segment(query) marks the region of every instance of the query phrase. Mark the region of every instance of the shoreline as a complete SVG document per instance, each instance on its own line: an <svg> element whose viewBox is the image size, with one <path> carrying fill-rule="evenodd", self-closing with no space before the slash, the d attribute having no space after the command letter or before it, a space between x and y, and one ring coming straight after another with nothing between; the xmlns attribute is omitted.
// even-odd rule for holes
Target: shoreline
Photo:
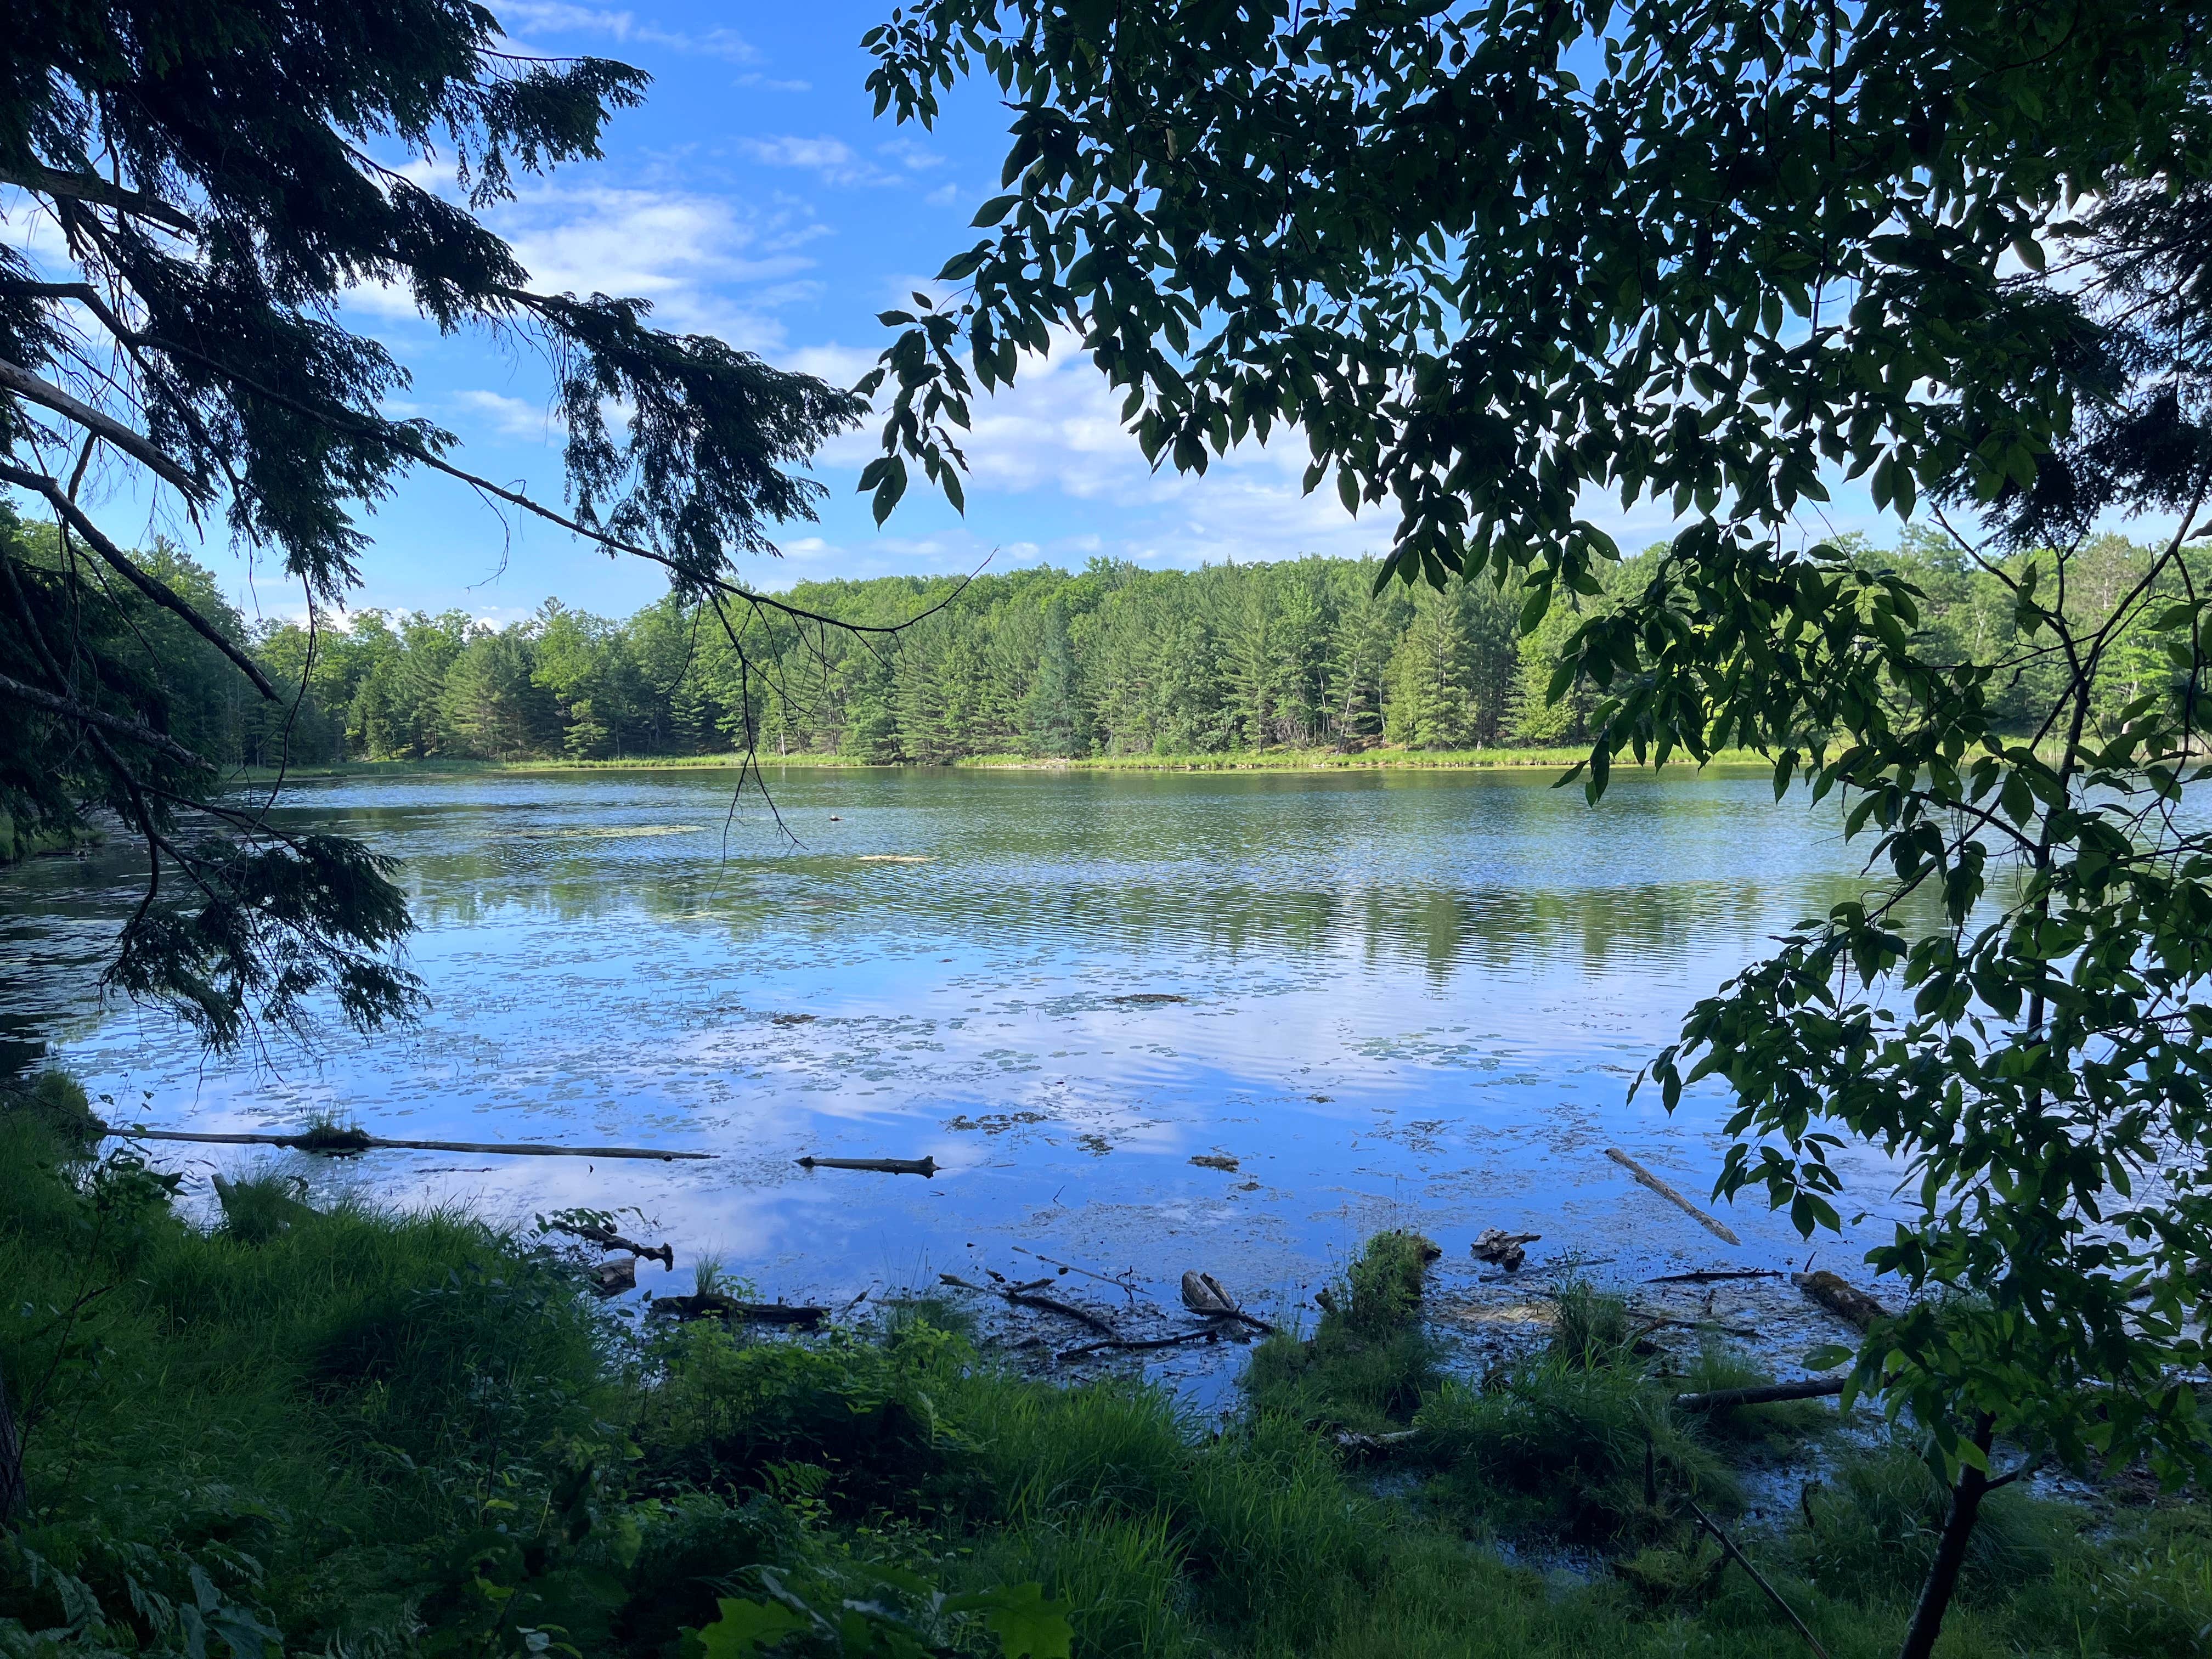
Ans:
<svg viewBox="0 0 2212 1659"><path fill-rule="evenodd" d="M734 771L756 764L759 769L869 772L942 771L1223 773L1235 772L1305 774L1356 772L1567 770L1588 757L1584 749L1534 748L1436 751L1382 750L1349 752L1320 750L1227 751L1217 754L1041 757L1002 754L968 757L951 763L870 762L840 754L811 752L760 757L751 763L741 755L657 756L596 759L552 757L501 761L458 757L353 761L284 769L283 776L295 781L411 775L522 775L554 773L660 771ZM1669 758L1664 770L1691 775L1711 769L1766 769L1772 763L1751 750L1725 750L1702 766L1685 756ZM264 783L280 775L274 769L244 767L231 775L243 781ZM1636 771L1661 769L1643 764Z"/></svg>

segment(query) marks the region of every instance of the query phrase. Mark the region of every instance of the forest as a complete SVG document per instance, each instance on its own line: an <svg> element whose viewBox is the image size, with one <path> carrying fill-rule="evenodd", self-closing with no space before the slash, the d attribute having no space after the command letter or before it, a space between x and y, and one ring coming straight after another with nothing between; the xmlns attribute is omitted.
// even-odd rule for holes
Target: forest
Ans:
<svg viewBox="0 0 2212 1659"><path fill-rule="evenodd" d="M1100 559L1077 574L1042 566L966 580L908 576L798 584L781 595L793 608L850 623L912 625L882 635L665 598L623 619L602 618L548 598L527 619L496 627L465 614L360 609L335 625L246 621L204 568L164 544L143 555L148 568L206 611L281 684L306 689L287 706L266 706L223 656L135 593L118 598L117 625L136 635L149 667L167 683L173 733L221 765L313 765L352 760L598 760L732 753L753 739L764 755L833 755L863 763L949 764L980 757L1209 756L1279 749L1439 751L1586 744L1597 690L1586 684L1547 703L1545 685L1560 645L1585 614L1644 588L1668 552L1663 544L1606 568L1600 594L1553 608L1529 635L1516 626L1524 596L1480 577L1432 586L1376 583L1376 561L1304 557L1268 563L1154 570ZM1931 660L2008 665L1996 701L2005 729L2026 733L2048 712L2064 672L2055 655L2023 651L2013 590L1932 532L1916 531L1888 550L1854 546L1866 567L1899 571L1923 597L1919 626ZM2108 537L2069 560L2066 606L2086 621L2100 621L2138 582L2152 550ZM2100 665L2098 708L2109 719L2167 671L2156 631L2141 623L2124 631ZM51 565L57 545L51 526L21 530L27 557ZM2048 555L2014 558L2012 577Z"/></svg>

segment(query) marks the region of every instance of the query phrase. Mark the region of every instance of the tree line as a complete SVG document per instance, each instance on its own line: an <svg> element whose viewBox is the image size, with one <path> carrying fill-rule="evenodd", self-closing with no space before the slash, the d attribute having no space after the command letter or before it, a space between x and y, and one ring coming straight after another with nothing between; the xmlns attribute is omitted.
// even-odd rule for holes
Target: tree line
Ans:
<svg viewBox="0 0 2212 1659"><path fill-rule="evenodd" d="M854 623L913 625L878 636L666 598L618 621L547 600L526 618L498 627L462 613L362 610L337 626L247 620L222 597L216 577L172 545L158 543L143 562L295 696L270 705L221 653L136 592L111 595L102 623L165 684L173 736L222 765L315 764L351 759L611 759L732 753L754 742L764 754L836 755L869 763L951 763L977 756L1212 755L1274 748L1437 750L1583 744L1597 690L1580 685L1555 704L1544 696L1561 641L1586 616L1644 587L1666 551L1663 545L1605 568L1599 593L1553 606L1532 635L1518 633L1523 596L1480 577L1435 587L1376 583L1376 560L1319 557L1156 571L1102 559L1073 574L1043 566L969 580L908 576L799 584L785 596L795 609ZM2005 664L1998 702L2008 726L2027 733L2050 707L2065 665L2021 639L2013 589L1931 533L1913 533L1893 550L1857 549L1863 562L1902 573L1925 596L1919 623L1930 655L1956 663ZM2140 580L2150 550L2110 537L2070 563L2066 603L2087 618L2103 615ZM2113 715L2167 672L2165 641L2142 625L2124 631L2101 665L2100 708ZM59 556L50 526L21 529L25 553L52 568Z"/></svg>

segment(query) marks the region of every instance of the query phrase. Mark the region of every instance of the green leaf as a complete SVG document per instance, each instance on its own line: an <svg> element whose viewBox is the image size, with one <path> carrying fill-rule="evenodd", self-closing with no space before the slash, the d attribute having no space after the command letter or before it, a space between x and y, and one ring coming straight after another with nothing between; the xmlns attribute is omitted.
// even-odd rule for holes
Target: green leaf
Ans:
<svg viewBox="0 0 2212 1659"><path fill-rule="evenodd" d="M985 1627L997 1638L1002 1659L1069 1659L1073 1637L1066 1604L1046 1599L1040 1583L1030 1582L946 1598L947 1611L981 1613Z"/></svg>
<svg viewBox="0 0 2212 1659"><path fill-rule="evenodd" d="M720 1617L695 1633L702 1659L741 1659L792 1633L811 1628L810 1621L797 1611L779 1602L765 1602L740 1598L719 1600Z"/></svg>
<svg viewBox="0 0 2212 1659"><path fill-rule="evenodd" d="M1815 1347L1802 1357L1801 1363L1806 1370L1813 1371L1828 1370L1849 1363L1855 1358L1853 1350L1836 1344L1827 1344Z"/></svg>

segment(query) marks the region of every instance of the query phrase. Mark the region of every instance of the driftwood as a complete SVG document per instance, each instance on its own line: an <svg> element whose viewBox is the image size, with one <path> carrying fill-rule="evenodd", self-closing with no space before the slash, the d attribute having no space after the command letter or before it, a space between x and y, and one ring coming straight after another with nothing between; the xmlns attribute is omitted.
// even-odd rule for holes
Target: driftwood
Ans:
<svg viewBox="0 0 2212 1659"><path fill-rule="evenodd" d="M1235 1319L1266 1334L1273 1334L1274 1326L1243 1310L1240 1304L1212 1275L1195 1270L1186 1270L1182 1278L1181 1292L1185 1307L1206 1317Z"/></svg>
<svg viewBox="0 0 2212 1659"><path fill-rule="evenodd" d="M1211 1325L1205 1328L1164 1338L1141 1340L1117 1338L1102 1340L1062 1352L1058 1357L1062 1361L1069 1361L1102 1352L1141 1352L1159 1350L1204 1341L1218 1340L1222 1332L1219 1325Z"/></svg>
<svg viewBox="0 0 2212 1659"><path fill-rule="evenodd" d="M1188 1000L1188 997L1180 994L1150 992L1113 995L1106 1000L1117 1004L1138 1006L1154 1006L1184 1003Z"/></svg>
<svg viewBox="0 0 2212 1659"><path fill-rule="evenodd" d="M1782 1269L1745 1268L1744 1269L1705 1270L1654 1277L1644 1282L1650 1284L1678 1284L1703 1285L1726 1281L1788 1277Z"/></svg>
<svg viewBox="0 0 2212 1659"><path fill-rule="evenodd" d="M600 1297L611 1297L636 1289L636 1255L610 1257L592 1271L589 1285Z"/></svg>
<svg viewBox="0 0 2212 1659"><path fill-rule="evenodd" d="M1793 1382L1753 1386L1681 1395L1674 1402L1680 1409L1705 1411L1718 1410L1840 1395L1845 1379L1808 1379Z"/></svg>
<svg viewBox="0 0 2212 1659"><path fill-rule="evenodd" d="M951 1273L939 1273L940 1283L975 1292L1001 1296L1009 1304L1054 1313L1077 1321L1105 1338L1119 1340L1119 1334L1109 1323L1083 1309L1036 1293L1035 1288L1007 1285L1002 1288L988 1287L972 1283Z"/></svg>
<svg viewBox="0 0 2212 1659"><path fill-rule="evenodd" d="M744 1303L712 1291L687 1296L653 1297L649 1304L652 1311L684 1319L724 1317L759 1322L812 1327L818 1324L829 1312L823 1307Z"/></svg>
<svg viewBox="0 0 2212 1659"><path fill-rule="evenodd" d="M102 1127L105 1133L128 1138L229 1145L264 1145L328 1155L345 1155L374 1150L424 1150L481 1154L573 1157L660 1160L712 1160L720 1155L709 1152L605 1146L578 1147L533 1143L477 1143L376 1137L358 1130L316 1128L296 1133L191 1132L133 1127Z"/></svg>
<svg viewBox="0 0 2212 1659"><path fill-rule="evenodd" d="M809 1155L797 1160L799 1166L811 1170L821 1168L895 1174L910 1174L932 1179L938 1170L933 1156L916 1159L884 1158L846 1158L816 1157Z"/></svg>
<svg viewBox="0 0 2212 1659"><path fill-rule="evenodd" d="M1111 1325L1100 1317L1078 1307L1032 1291L1009 1289L1001 1293L1009 1303L1055 1314L1078 1322L1106 1338L1118 1338L1118 1334Z"/></svg>
<svg viewBox="0 0 2212 1659"><path fill-rule="evenodd" d="M1802 1620L1723 1529L1703 1511L1692 1498L1684 1494L1684 1501L1698 1523L1717 1540L1727 1557L1740 1565L1773 1604L1787 1619L1819 1659L1829 1659L1826 1650Z"/></svg>
<svg viewBox="0 0 2212 1659"><path fill-rule="evenodd" d="M1829 1271L1821 1270L1792 1275L1792 1281L1805 1295L1863 1332L1868 1329L1874 1320L1890 1317L1887 1310L1872 1296L1855 1287Z"/></svg>
<svg viewBox="0 0 2212 1659"><path fill-rule="evenodd" d="M1485 1229L1473 1243L1471 1253L1476 1260L1503 1267L1509 1272L1517 1271L1525 1262L1525 1244L1540 1241L1541 1236L1535 1234L1511 1234L1493 1227Z"/></svg>
<svg viewBox="0 0 2212 1659"><path fill-rule="evenodd" d="M1346 1450L1371 1455L1386 1452L1412 1442L1418 1437L1419 1430L1407 1429L1376 1434L1351 1431L1340 1431L1334 1437L1336 1444Z"/></svg>
<svg viewBox="0 0 2212 1659"><path fill-rule="evenodd" d="M631 1241L607 1227L591 1223L556 1222L550 1224L552 1231L566 1233L603 1246L607 1250L626 1250L635 1258L660 1261L666 1271L672 1271L673 1262L672 1245L667 1243L656 1247L646 1247Z"/></svg>
<svg viewBox="0 0 2212 1659"><path fill-rule="evenodd" d="M1192 1156L1188 1161L1192 1165L1233 1173L1240 1170L1240 1161L1237 1157L1223 1154L1203 1154Z"/></svg>
<svg viewBox="0 0 2212 1659"><path fill-rule="evenodd" d="M1618 1148L1606 1148L1606 1156L1629 1171L1632 1177L1640 1184L1679 1206L1715 1235L1731 1245L1741 1246L1741 1241L1735 1233L1717 1218L1696 1205L1675 1188Z"/></svg>

